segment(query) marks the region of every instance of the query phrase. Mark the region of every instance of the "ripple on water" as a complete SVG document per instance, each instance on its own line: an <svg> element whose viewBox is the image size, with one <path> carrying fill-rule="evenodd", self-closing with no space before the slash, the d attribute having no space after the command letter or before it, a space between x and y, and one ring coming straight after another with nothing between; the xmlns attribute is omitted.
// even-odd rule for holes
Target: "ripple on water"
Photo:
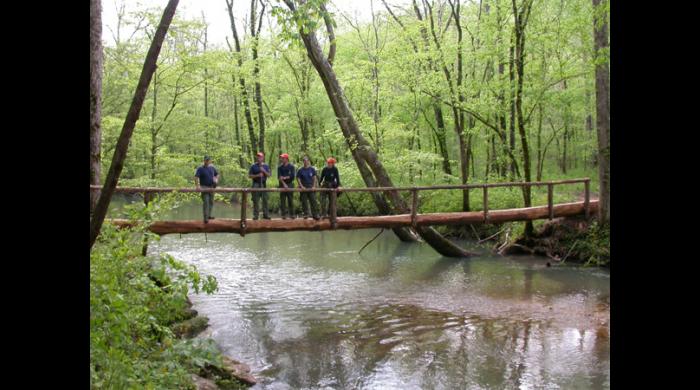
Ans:
<svg viewBox="0 0 700 390"><path fill-rule="evenodd" d="M202 234L171 239L167 236L153 245L153 253L164 252L196 266L202 273L216 275L220 291L210 296L202 294L191 296L197 310L210 318L211 335L226 353L249 363L261 381L257 388L277 389L296 388L509 388L523 386L530 388L609 388L609 274L580 269L548 269L534 260L478 258L466 261L444 261L422 245L405 245L384 234L358 256L355 252L376 233L359 231L328 234L284 234L242 238L231 235L210 235L206 244Z"/></svg>

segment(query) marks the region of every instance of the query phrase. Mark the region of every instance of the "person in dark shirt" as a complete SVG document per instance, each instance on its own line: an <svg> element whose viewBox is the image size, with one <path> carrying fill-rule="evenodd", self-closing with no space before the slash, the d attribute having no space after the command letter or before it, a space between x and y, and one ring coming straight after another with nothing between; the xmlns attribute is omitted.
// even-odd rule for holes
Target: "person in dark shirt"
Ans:
<svg viewBox="0 0 700 390"><path fill-rule="evenodd" d="M296 174L294 165L289 163L289 156L286 152L280 155L282 163L277 170L277 174L280 188L294 188L294 179ZM293 192L280 192L280 206L282 219L286 219L288 214L291 219L295 219L293 204Z"/></svg>
<svg viewBox="0 0 700 390"><path fill-rule="evenodd" d="M319 181L320 186L324 188L340 188L340 181L338 169L335 166L336 161L333 157L327 158L327 166L322 169ZM330 192L323 192L320 194L321 200L321 209L322 217L328 217L330 213Z"/></svg>
<svg viewBox="0 0 700 390"><path fill-rule="evenodd" d="M249 176L252 180L252 188L266 188L266 180L271 174L270 167L264 163L264 154L261 152L257 152L257 162L250 167L249 172ZM268 208L268 192L253 192L253 220L258 220L259 214L259 207L260 199L262 196L263 210L263 219L270 219Z"/></svg>
<svg viewBox="0 0 700 390"><path fill-rule="evenodd" d="M296 177L300 188L316 188L317 180L317 174L315 168L310 165L309 159L306 155L303 159L303 167L298 170ZM300 197L302 205L303 216L306 220L309 215L309 206L310 206L312 215L315 220L319 220L318 210L318 206L315 192L301 192Z"/></svg>
<svg viewBox="0 0 700 390"><path fill-rule="evenodd" d="M195 185L197 190L204 189L215 188L218 182L218 172L215 167L211 163L211 159L208 155L204 157L203 165L197 168L195 174ZM214 219L212 215L214 192L202 192L201 195L203 202L203 222L207 224L209 219Z"/></svg>

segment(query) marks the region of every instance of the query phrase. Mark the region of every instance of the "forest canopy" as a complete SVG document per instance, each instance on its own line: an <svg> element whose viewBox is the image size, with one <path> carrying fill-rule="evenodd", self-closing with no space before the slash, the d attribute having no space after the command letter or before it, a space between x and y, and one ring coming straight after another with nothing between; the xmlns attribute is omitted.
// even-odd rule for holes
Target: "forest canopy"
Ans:
<svg viewBox="0 0 700 390"><path fill-rule="evenodd" d="M373 17L364 22L324 1L297 2L302 7L293 13L283 1L249 1L245 13L236 12L242 5L224 0L232 25L225 45L209 43L207 16L189 19L176 14L168 31L130 145L119 185L158 186L192 186L192 174L204 155L211 155L221 175L220 186L248 186L246 173L256 151L265 151L267 163L277 166L279 153L287 152L295 164L306 154L319 168L329 156L337 158L345 186L363 186L361 175L351 157L352 142L344 137L319 75L308 57L297 27L316 32L325 54L333 49L332 66L357 124L396 185L451 184L474 182L550 180L567 177L592 177L593 192L598 191L598 138L596 130L596 65L607 65L608 49L594 50L594 15L607 15L608 2L595 7L589 0L462 1L420 0L397 2L367 0ZM113 150L162 10L144 7L130 10L120 7L117 25L103 35L102 126L102 177L107 172Z"/></svg>

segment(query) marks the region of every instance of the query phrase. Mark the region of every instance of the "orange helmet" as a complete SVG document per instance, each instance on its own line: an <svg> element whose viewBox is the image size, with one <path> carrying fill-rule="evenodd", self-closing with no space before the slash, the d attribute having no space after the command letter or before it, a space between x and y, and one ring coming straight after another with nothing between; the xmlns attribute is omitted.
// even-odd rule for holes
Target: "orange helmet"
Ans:
<svg viewBox="0 0 700 390"><path fill-rule="evenodd" d="M286 153L284 153L280 155L280 158L289 158L289 155Z"/></svg>
<svg viewBox="0 0 700 390"><path fill-rule="evenodd" d="M336 163L336 160L332 157L331 157L327 159L327 163Z"/></svg>

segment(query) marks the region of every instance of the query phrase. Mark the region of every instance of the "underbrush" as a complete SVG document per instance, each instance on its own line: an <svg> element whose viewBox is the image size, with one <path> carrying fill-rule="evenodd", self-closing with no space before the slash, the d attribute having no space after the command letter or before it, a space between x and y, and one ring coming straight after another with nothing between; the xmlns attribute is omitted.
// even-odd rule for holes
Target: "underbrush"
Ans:
<svg viewBox="0 0 700 390"><path fill-rule="evenodd" d="M145 237L151 242L159 238L145 231L145 226L157 215L175 206L174 196L162 196L145 207L141 204L126 206L126 210L132 220L142 222L134 228L118 230L108 223L103 226L101 234L91 251L90 261L90 371L92 388L124 389L139 388L149 389L176 388L194 388L191 376L209 365L221 365L222 356L212 339L178 339L170 326L186 317L189 292L210 294L216 291L217 283L214 277L201 275L194 266L185 264L168 255L153 258L140 255Z"/></svg>

